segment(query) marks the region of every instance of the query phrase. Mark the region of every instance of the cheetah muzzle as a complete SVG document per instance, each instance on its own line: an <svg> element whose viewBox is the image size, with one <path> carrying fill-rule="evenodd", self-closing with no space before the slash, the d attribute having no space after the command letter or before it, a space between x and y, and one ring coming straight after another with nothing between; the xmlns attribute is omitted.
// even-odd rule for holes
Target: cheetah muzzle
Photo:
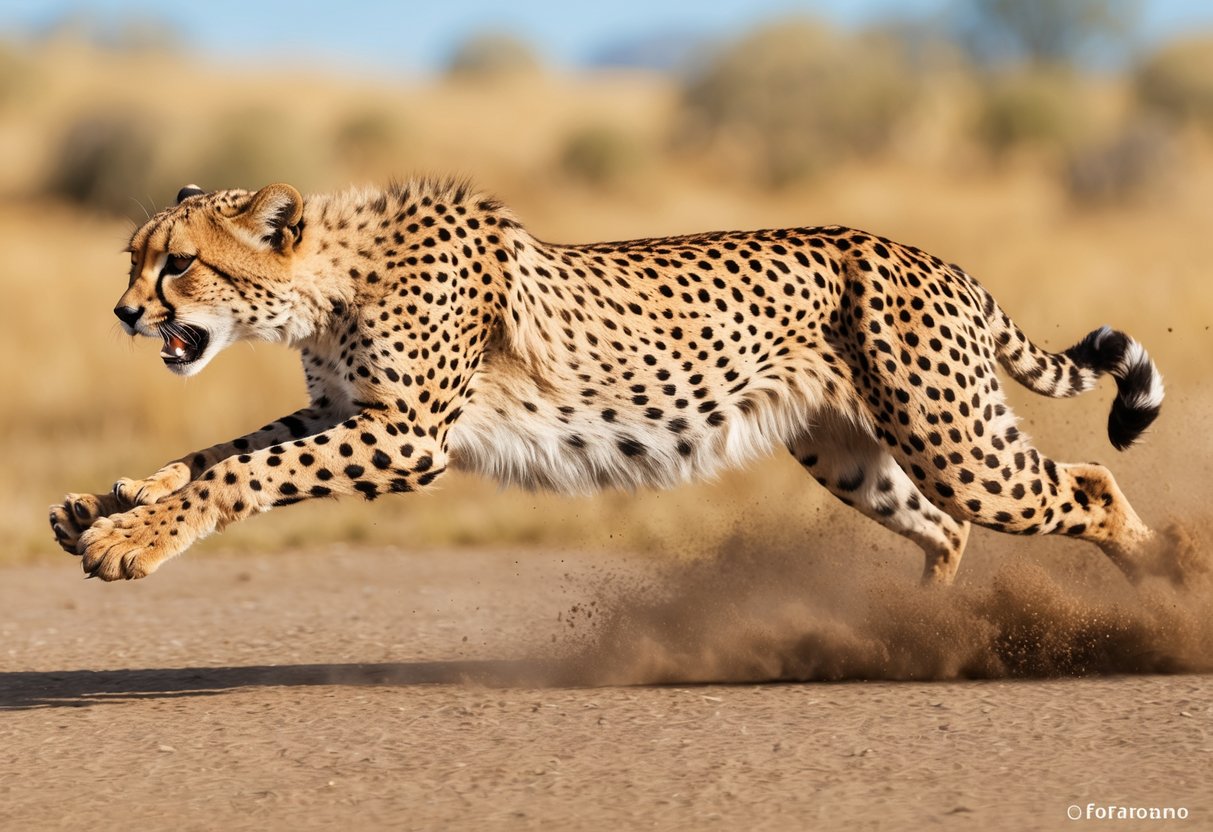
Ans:
<svg viewBox="0 0 1213 832"><path fill-rule="evenodd" d="M416 180L386 188L304 197L291 185L209 192L192 186L132 234L129 284L115 310L129 333L161 338L161 359L175 373L192 376L229 344L241 341L282 341L300 352L309 404L251 433L181 457L145 479L120 479L109 493L69 495L49 512L56 541L102 580L143 577L202 537L248 516L305 500L427 491L452 466L505 483L569 493L676 486L785 448L839 500L922 547L926 583L952 582L973 523L1016 535L1064 534L1094 542L1130 578L1155 570L1156 535L1138 518L1106 467L1053 461L1033 447L1006 402L997 370L1045 397L1077 396L1108 374L1117 384L1107 431L1117 449L1131 446L1158 416L1163 398L1162 379L1143 347L1125 333L1101 327L1060 353L1034 345L969 273L919 249L858 230L835 226L708 234L581 245L553 245L532 237L504 206L461 183Z"/></svg>

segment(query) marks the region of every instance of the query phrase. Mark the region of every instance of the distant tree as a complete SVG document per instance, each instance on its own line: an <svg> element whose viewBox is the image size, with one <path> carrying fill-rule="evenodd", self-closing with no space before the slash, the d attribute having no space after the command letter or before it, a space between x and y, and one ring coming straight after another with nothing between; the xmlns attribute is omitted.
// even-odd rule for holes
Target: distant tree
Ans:
<svg viewBox="0 0 1213 832"><path fill-rule="evenodd" d="M1099 48L1124 48L1131 33L1140 7L1139 0L960 0L959 18L962 38L977 58L985 63L997 63L1009 60L1024 60L1035 64L1067 65L1079 62L1090 55L1090 51Z"/></svg>
<svg viewBox="0 0 1213 832"><path fill-rule="evenodd" d="M1152 112L1174 120L1195 122L1213 130L1213 37L1206 34L1175 41L1166 45L1147 57L1137 69L1134 80L1139 100Z"/></svg>
<svg viewBox="0 0 1213 832"><path fill-rule="evenodd" d="M148 119L131 112L96 111L77 114L69 123L53 153L45 189L51 195L69 200L96 211L122 214L140 206L133 195L151 195L156 189L155 177L156 134Z"/></svg>
<svg viewBox="0 0 1213 832"><path fill-rule="evenodd" d="M451 77L482 80L523 74L536 71L540 66L539 60L529 45L514 36L502 33L480 33L472 36L457 46L448 63L448 73Z"/></svg>
<svg viewBox="0 0 1213 832"><path fill-rule="evenodd" d="M790 20L763 27L728 45L688 79L683 91L683 139L692 145L731 146L749 161L750 171L771 186L782 186L810 176L848 158L870 156L884 150L915 103L914 86L898 42L880 35L839 33L812 21Z"/></svg>
<svg viewBox="0 0 1213 832"><path fill-rule="evenodd" d="M559 159L559 164L562 171L573 178L595 186L605 186L617 183L636 171L644 163L644 149L633 136L609 124L591 124L576 130L566 137Z"/></svg>

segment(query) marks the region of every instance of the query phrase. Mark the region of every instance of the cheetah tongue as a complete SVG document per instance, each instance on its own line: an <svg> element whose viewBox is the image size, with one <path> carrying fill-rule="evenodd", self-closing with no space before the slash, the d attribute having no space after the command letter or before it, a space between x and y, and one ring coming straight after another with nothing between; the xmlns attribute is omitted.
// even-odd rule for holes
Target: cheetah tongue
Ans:
<svg viewBox="0 0 1213 832"><path fill-rule="evenodd" d="M163 343L160 356L165 363L171 365L182 365L191 363L199 358L205 351L209 342L208 334L204 329L186 324L172 323L161 328Z"/></svg>
<svg viewBox="0 0 1213 832"><path fill-rule="evenodd" d="M178 335L174 334L166 334L164 337L164 344L160 353L160 357L167 359L182 360L186 356L189 346L185 340Z"/></svg>

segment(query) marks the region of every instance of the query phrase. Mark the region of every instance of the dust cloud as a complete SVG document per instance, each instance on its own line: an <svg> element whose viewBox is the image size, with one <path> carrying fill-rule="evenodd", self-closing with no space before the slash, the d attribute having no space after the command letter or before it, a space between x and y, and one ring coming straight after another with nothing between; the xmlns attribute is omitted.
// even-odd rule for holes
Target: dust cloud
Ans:
<svg viewBox="0 0 1213 832"><path fill-rule="evenodd" d="M562 614L568 634L561 642L554 684L598 685L816 680L944 680L1144 673L1207 672L1213 670L1213 584L1207 552L1193 540L1190 528L1173 523L1167 530L1169 574L1130 586L1093 546L1074 555L1080 567L1067 570L1048 559L1017 556L1015 549L1038 545L1005 538L985 546L1010 550L981 569L982 544L971 544L955 587L923 588L903 569L882 568L872 548L858 551L854 540L732 540L713 554L651 569L650 574L599 578L591 599Z"/></svg>

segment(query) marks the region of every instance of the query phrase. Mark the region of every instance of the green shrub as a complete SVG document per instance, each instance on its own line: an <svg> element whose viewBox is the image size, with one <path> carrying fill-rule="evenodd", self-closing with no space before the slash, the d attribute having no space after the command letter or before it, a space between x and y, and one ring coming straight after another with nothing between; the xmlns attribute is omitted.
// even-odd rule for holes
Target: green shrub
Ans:
<svg viewBox="0 0 1213 832"><path fill-rule="evenodd" d="M1146 59L1136 71L1134 81L1139 100L1149 109L1159 114L1179 120L1190 120L1213 128L1213 37L1204 37L1171 43Z"/></svg>
<svg viewBox="0 0 1213 832"><path fill-rule="evenodd" d="M996 157L1015 149L1026 147L1061 152L1078 142L1087 124L1086 112L1077 80L1067 72L1033 69L993 77L982 92L976 123L976 133L981 143Z"/></svg>
<svg viewBox="0 0 1213 832"><path fill-rule="evenodd" d="M286 181L306 191L323 180L327 161L323 142L286 114L268 108L256 107L217 117L214 122L218 126L210 137L195 169L184 177L195 182L206 189L235 188L255 189L272 182Z"/></svg>
<svg viewBox="0 0 1213 832"><path fill-rule="evenodd" d="M724 50L690 79L684 91L685 119L682 138L692 144L741 146L752 173L773 187L788 184L845 158L870 156L884 149L902 119L913 108L913 87L895 40L875 35L843 36L812 22L792 21L760 29Z"/></svg>
<svg viewBox="0 0 1213 832"><path fill-rule="evenodd" d="M401 120L391 113L378 109L366 109L348 114L337 123L333 136L333 152L340 164L353 175L375 177L401 174L406 161L403 150L407 132Z"/></svg>
<svg viewBox="0 0 1213 832"><path fill-rule="evenodd" d="M143 212L134 209L139 199L152 195L157 191L155 135L148 121L137 113L104 113L83 114L69 123L51 157L46 192L99 211L141 216Z"/></svg>
<svg viewBox="0 0 1213 832"><path fill-rule="evenodd" d="M1149 122L1135 122L1111 139L1080 150L1070 158L1065 171L1065 183L1069 194L1075 202L1088 205L1122 202L1147 195L1165 185L1178 167L1178 149L1172 134L1160 124Z"/></svg>
<svg viewBox="0 0 1213 832"><path fill-rule="evenodd" d="M559 167L566 175L596 186L604 186L618 183L644 163L644 152L639 142L628 134L608 125L592 125L575 130L566 138L559 159Z"/></svg>
<svg viewBox="0 0 1213 832"><path fill-rule="evenodd" d="M334 136L335 146L343 152L378 152L392 148L399 142L402 132L396 119L388 113L376 109L359 111L348 115L338 123Z"/></svg>

